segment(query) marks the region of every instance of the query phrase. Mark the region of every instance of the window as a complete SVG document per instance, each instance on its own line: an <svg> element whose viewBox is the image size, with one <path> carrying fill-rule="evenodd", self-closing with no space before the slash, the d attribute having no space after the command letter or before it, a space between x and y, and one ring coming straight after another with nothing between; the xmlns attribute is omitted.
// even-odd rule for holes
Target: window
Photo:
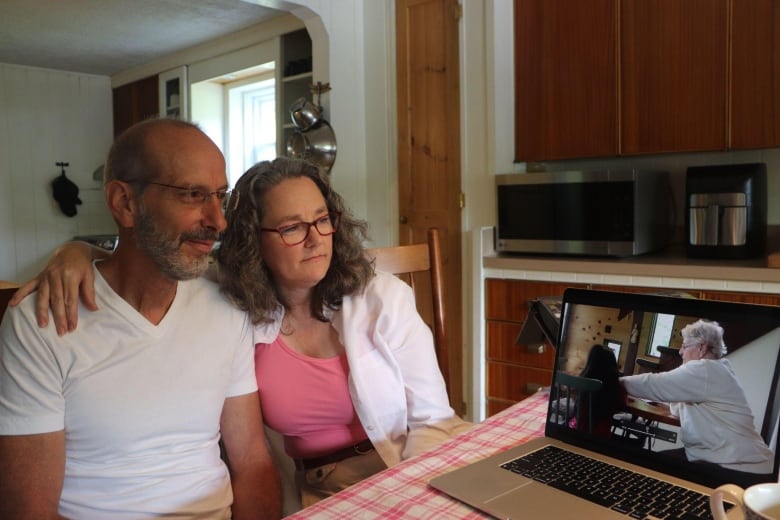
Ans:
<svg viewBox="0 0 780 520"><path fill-rule="evenodd" d="M657 349L658 346L668 346L671 339L675 317L674 315L663 314L659 313L654 317L647 345L646 354L655 357L660 357L660 353Z"/></svg>
<svg viewBox="0 0 780 520"><path fill-rule="evenodd" d="M191 102L191 120L199 125L203 130L217 145L225 156L229 184L233 187L240 176L257 161L276 158L276 116L275 61L271 61L214 77L209 77L215 66L202 66L197 70L194 65L190 69L193 82L190 86Z"/></svg>
<svg viewBox="0 0 780 520"><path fill-rule="evenodd" d="M225 85L228 118L227 125L227 157L229 178L232 185L249 167L262 160L273 160L276 156L276 116L275 81L272 73L243 79Z"/></svg>
<svg viewBox="0 0 780 520"><path fill-rule="evenodd" d="M611 350L614 355L617 362L619 363L620 357L620 353L622 346L622 342L610 339L604 339L604 345Z"/></svg>

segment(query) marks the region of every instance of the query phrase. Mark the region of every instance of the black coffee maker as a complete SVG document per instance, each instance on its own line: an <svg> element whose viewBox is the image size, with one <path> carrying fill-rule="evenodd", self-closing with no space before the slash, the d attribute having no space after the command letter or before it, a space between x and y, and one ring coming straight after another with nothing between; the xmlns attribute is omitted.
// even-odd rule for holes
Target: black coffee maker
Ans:
<svg viewBox="0 0 780 520"><path fill-rule="evenodd" d="M763 256L766 252L767 220L767 176L765 163L742 164L688 167L686 179L686 227L687 231L686 250L688 256L695 257L736 259Z"/></svg>

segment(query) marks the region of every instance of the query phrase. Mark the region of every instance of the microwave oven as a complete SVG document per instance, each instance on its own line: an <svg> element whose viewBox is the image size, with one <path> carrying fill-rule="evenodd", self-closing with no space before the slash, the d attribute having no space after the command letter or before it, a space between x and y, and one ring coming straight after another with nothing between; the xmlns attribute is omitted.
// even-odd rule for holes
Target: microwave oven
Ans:
<svg viewBox="0 0 780 520"><path fill-rule="evenodd" d="M669 207L672 197L668 171L625 170L575 171L505 174L496 175L498 219L495 231L495 248L497 252L534 253L605 256L633 256L661 249L667 245L671 231Z"/></svg>

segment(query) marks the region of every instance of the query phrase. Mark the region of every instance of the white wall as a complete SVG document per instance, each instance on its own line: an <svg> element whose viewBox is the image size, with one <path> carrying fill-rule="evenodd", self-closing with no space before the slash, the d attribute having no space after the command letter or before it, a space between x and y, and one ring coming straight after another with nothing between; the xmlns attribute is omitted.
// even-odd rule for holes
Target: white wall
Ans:
<svg viewBox="0 0 780 520"><path fill-rule="evenodd" d="M114 233L116 226L105 208L101 181L92 180L92 173L105 159L112 140L113 130L110 79L106 77L0 64L0 280L25 281L38 272L55 247L76 235ZM77 215L71 218L64 215L52 197L51 182L60 174L55 162L69 162L65 175L80 187L79 197L84 204L77 206Z"/></svg>

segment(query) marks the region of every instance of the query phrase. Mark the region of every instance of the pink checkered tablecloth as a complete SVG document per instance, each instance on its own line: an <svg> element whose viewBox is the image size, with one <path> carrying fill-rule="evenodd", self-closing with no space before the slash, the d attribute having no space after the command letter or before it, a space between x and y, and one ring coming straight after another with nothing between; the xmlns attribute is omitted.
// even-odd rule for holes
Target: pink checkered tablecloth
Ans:
<svg viewBox="0 0 780 520"><path fill-rule="evenodd" d="M470 430L459 435L423 454L404 461L329 498L286 518L291 519L313 518L320 519L471 519L486 518L484 514L429 487L427 482L435 476L506 449L524 441L543 435L548 398L548 391L540 392L487 419Z"/></svg>

